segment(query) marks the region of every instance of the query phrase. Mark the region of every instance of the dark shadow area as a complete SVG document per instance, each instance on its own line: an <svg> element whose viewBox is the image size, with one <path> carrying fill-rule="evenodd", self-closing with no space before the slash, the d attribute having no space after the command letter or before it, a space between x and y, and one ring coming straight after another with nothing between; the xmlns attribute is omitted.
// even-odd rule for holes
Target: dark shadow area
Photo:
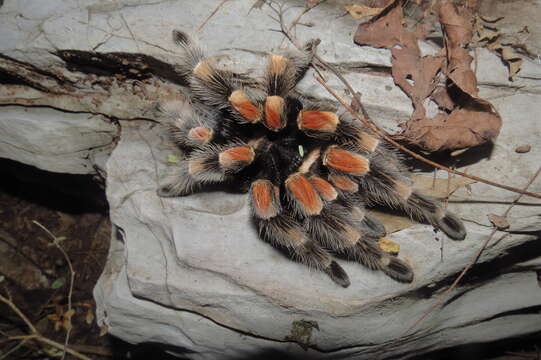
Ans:
<svg viewBox="0 0 541 360"><path fill-rule="evenodd" d="M180 347L166 346L156 343L144 343L136 345L127 343L117 338L112 337L113 360L146 360L150 359L171 360L189 360L194 352ZM254 359L263 360L314 360L320 358L315 356L298 354L293 355L286 352L273 349L266 349L262 348L257 354L252 353L245 356L236 358L239 360L250 360ZM176 356L171 355L169 352L176 354ZM183 353L187 357L182 357Z"/></svg>
<svg viewBox="0 0 541 360"><path fill-rule="evenodd" d="M428 154L424 154L422 151L402 142L403 145L420 154L424 157L439 164L449 167L459 168L469 166L477 163L483 159L489 159L494 148L494 144L490 142L479 146L473 147L456 156L452 156L450 151L444 151ZM414 158L406 154L402 154L402 160L409 168L426 172L430 172L434 169L432 166Z"/></svg>
<svg viewBox="0 0 541 360"><path fill-rule="evenodd" d="M448 348L411 357L412 360L455 360L476 359L483 360L496 359L500 360L531 359L541 359L541 333L536 333L525 336L486 343L478 343ZM154 343L148 343L133 345L116 338L112 338L113 360L136 360L159 359L170 360L177 359L184 360L189 359L192 352L186 349L164 346ZM238 357L237 360L250 360L254 359L263 360L307 360L318 359L316 355L291 354L287 352L273 349L262 349L256 354L250 354L243 357ZM167 352L168 350L178 355L173 356ZM184 358L181 354L186 354Z"/></svg>
<svg viewBox="0 0 541 360"><path fill-rule="evenodd" d="M244 357L240 357L239 360L250 360L254 359L269 360L309 360L322 358L317 356L307 354L303 355L296 354L294 355L286 352L273 349L262 349L258 354L254 354Z"/></svg>
<svg viewBox="0 0 541 360"><path fill-rule="evenodd" d="M146 54L139 54L119 52L109 52L105 53L77 50L59 50L54 53L65 62L67 69L73 72L80 72L99 76L110 77L117 75L127 79L142 80L155 76L168 80L176 84L183 85L187 85L187 80L176 71L173 65L164 62Z"/></svg>
<svg viewBox="0 0 541 360"><path fill-rule="evenodd" d="M474 265L462 279L460 283L466 283L470 286L481 285L499 276L504 273L510 273L510 270L515 264L541 257L541 249L539 242L541 238L541 234L537 234L538 238L537 240L527 242L507 250L505 255L486 262ZM432 285L418 289L406 295L408 296L427 299L433 297L434 293L451 285L458 275L458 273L447 277ZM443 306L445 306L452 302L465 293L462 291L447 300ZM536 269L521 268L520 271L533 271Z"/></svg>
<svg viewBox="0 0 541 360"><path fill-rule="evenodd" d="M3 175L0 181L0 191L33 203L52 209L74 214L93 212L104 212L108 210L108 205L103 184L99 184L93 176L56 173L43 170L7 159L0 159L0 167Z"/></svg>
<svg viewBox="0 0 541 360"><path fill-rule="evenodd" d="M425 354L412 357L411 360L453 360L476 359L495 359L502 360L507 359L511 360L526 359L541 359L541 333L535 333L529 335L486 343L479 343L453 347Z"/></svg>
<svg viewBox="0 0 541 360"><path fill-rule="evenodd" d="M184 354L188 355L194 352L185 348L170 346L166 346L158 343L150 342L135 345L125 342L118 338L111 336L111 342L110 344L113 355L112 360L146 360L150 359L171 360L179 360L188 359L188 357L179 356L179 354ZM171 355L168 351L178 355L177 356Z"/></svg>

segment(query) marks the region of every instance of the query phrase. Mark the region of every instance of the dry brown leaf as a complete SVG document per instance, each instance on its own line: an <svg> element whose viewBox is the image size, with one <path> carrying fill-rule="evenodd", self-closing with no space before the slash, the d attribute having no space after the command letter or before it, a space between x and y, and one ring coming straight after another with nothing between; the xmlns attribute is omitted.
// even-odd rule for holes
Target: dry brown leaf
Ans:
<svg viewBox="0 0 541 360"><path fill-rule="evenodd" d="M346 11L348 11L351 16L356 19L360 19L365 17L372 16L379 14L384 8L376 8L363 5L353 4L355 5L351 5L345 6Z"/></svg>
<svg viewBox="0 0 541 360"><path fill-rule="evenodd" d="M459 149L475 146L485 143L498 136L502 124L501 119L497 113L464 108L457 108L448 116L440 114L433 118L425 118L414 121L409 121L401 136L409 142L431 152Z"/></svg>
<svg viewBox="0 0 541 360"><path fill-rule="evenodd" d="M59 331L62 327L68 330L72 328L71 318L75 313L75 309L71 309L65 312L63 307L57 304L56 309L56 313L47 315L48 319L54 322L55 331Z"/></svg>
<svg viewBox="0 0 541 360"><path fill-rule="evenodd" d="M460 7L449 1L443 1L440 6L439 13L439 20L444 29L447 41L447 46L452 48L459 47L464 47L468 45L472 37L473 31L473 15L467 7Z"/></svg>
<svg viewBox="0 0 541 360"><path fill-rule="evenodd" d="M420 40L425 40L432 22L419 22L414 31L407 30L403 25L403 13L400 1L396 0L372 19L359 26L354 39L357 44L392 49L392 73L394 81L410 98L415 109L409 121L402 125L402 132L395 138L407 141L429 152L469 148L490 141L498 135L501 127L501 118L488 102L478 98L477 80L471 66L473 59L468 50L474 31L480 32L483 38L495 39L495 35L486 28L479 28L472 11L473 7L457 6L448 0L442 1L438 9L438 19L443 27L446 46L436 55L422 56L418 44ZM426 118L425 100L430 97L442 109L447 110L431 118ZM502 46L499 51L509 57L508 64L515 74L520 64L519 60ZM442 73L447 76L446 87L437 88ZM448 92L452 88L453 98Z"/></svg>
<svg viewBox="0 0 541 360"><path fill-rule="evenodd" d="M497 17L493 17L485 16L481 15L480 18L484 21L488 23L494 23L499 21L503 19L504 18L503 16Z"/></svg>
<svg viewBox="0 0 541 360"><path fill-rule="evenodd" d="M394 48L391 50L393 58L392 74L396 84L411 98L414 108L414 112L411 118L416 119L425 117L425 109L423 105L424 100L432 93L436 85L434 79L439 72L443 64L444 58L440 56L428 56L420 57L420 52L416 44L415 47Z"/></svg>
<svg viewBox="0 0 541 360"><path fill-rule="evenodd" d="M430 97L440 108L447 110L451 110L455 107L455 103L449 94L448 89L445 87L439 86L441 87L436 88Z"/></svg>
<svg viewBox="0 0 541 360"><path fill-rule="evenodd" d="M503 18L501 17L491 21L481 16L476 19L474 27L477 35L475 40L479 44L485 45L486 47L494 52L507 64L509 71L509 78L511 79L520 71L523 61L519 53L515 50L516 44L508 43L503 44L500 38L500 32L496 29L482 24L481 20L488 22L496 22Z"/></svg>
<svg viewBox="0 0 541 360"><path fill-rule="evenodd" d="M509 70L509 78L513 79L513 76L517 74L521 67L523 62L522 58L514 51L512 45L508 44L502 45L501 58L508 64Z"/></svg>
<svg viewBox="0 0 541 360"><path fill-rule="evenodd" d="M433 177L418 175L413 175L412 179L414 183L414 188L421 191L424 194L429 195L435 198L440 199L444 199L451 195L458 189L465 186L476 182L477 181L462 177L455 177L448 179L444 179L438 178L434 179Z"/></svg>
<svg viewBox="0 0 541 360"><path fill-rule="evenodd" d="M475 74L471 69L471 65L473 58L468 51L462 48L456 48L452 49L449 49L449 62L447 70L447 75L453 82L456 85L464 92L474 98L478 97L478 93L477 82Z"/></svg>
<svg viewBox="0 0 541 360"><path fill-rule="evenodd" d="M401 41L403 12L401 6L399 6L400 1L394 1L376 16L365 23L359 25L354 38L355 43L362 45L368 45L381 48L390 48L400 43Z"/></svg>
<svg viewBox="0 0 541 360"><path fill-rule="evenodd" d="M500 36L499 32L496 30L482 25L478 22L476 25L477 41L479 42L486 41L490 41Z"/></svg>

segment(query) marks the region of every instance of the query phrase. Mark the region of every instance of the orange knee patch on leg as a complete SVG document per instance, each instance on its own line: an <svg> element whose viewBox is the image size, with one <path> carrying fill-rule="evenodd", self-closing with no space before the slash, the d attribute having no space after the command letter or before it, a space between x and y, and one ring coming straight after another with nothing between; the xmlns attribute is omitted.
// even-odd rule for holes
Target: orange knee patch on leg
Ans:
<svg viewBox="0 0 541 360"><path fill-rule="evenodd" d="M213 134L213 130L208 128L202 127L196 127L191 129L188 133L188 137L194 140L196 140L205 143L212 139Z"/></svg>
<svg viewBox="0 0 541 360"><path fill-rule="evenodd" d="M338 194L334 187L328 182L322 178L317 176L311 176L309 179L310 182L317 191L322 199L329 201L335 200Z"/></svg>
<svg viewBox="0 0 541 360"><path fill-rule="evenodd" d="M248 95L244 91L240 90L235 90L228 99L233 108L241 114L243 118L247 120L252 123L255 123L259 121L261 117L261 112L258 106L252 102Z"/></svg>
<svg viewBox="0 0 541 360"><path fill-rule="evenodd" d="M339 171L349 174L358 176L366 174L369 170L369 160L362 156L339 148L333 145L328 148L323 157L323 164Z"/></svg>
<svg viewBox="0 0 541 360"><path fill-rule="evenodd" d="M225 168L231 169L236 168L241 168L250 164L254 160L255 154L253 149L249 146L238 146L226 150L221 152L218 157L220 165Z"/></svg>
<svg viewBox="0 0 541 360"><path fill-rule="evenodd" d="M251 190L253 208L258 217L264 219L268 219L277 215L280 207L279 200L279 189L267 180L257 180L252 183Z"/></svg>
<svg viewBox="0 0 541 360"><path fill-rule="evenodd" d="M301 111L298 116L297 122L299 129L304 130L309 130L332 133L335 131L339 122L338 116L335 113L323 111Z"/></svg>
<svg viewBox="0 0 541 360"><path fill-rule="evenodd" d="M349 177L333 174L329 175L329 179L338 189L349 192L357 192L359 188L357 183L348 178Z"/></svg>
<svg viewBox="0 0 541 360"><path fill-rule="evenodd" d="M301 207L304 213L308 215L316 215L320 213L323 207L323 203L315 188L306 177L299 173L296 173L291 175L286 179L285 184L287 188L293 197Z"/></svg>
<svg viewBox="0 0 541 360"><path fill-rule="evenodd" d="M285 117L283 116L285 109L285 102L283 98L279 96L270 96L266 98L265 105L265 124L269 129L273 130L277 130L281 129L286 126Z"/></svg>

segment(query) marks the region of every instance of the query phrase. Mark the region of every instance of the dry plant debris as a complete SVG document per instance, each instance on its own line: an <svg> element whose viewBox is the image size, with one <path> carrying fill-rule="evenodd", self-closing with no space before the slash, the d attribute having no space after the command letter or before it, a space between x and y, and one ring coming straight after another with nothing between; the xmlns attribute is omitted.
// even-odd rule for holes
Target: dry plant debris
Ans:
<svg viewBox="0 0 541 360"><path fill-rule="evenodd" d="M515 75L519 72L523 61L517 50L515 50L518 44L506 41L496 27L496 23L504 18L502 17L492 19L481 16L476 16L474 23L474 35L473 40L480 46L484 46L495 53L507 64L509 73L509 79L512 80Z"/></svg>
<svg viewBox="0 0 541 360"><path fill-rule="evenodd" d="M355 19L360 19L365 17L372 16L379 14L384 8L372 7L360 4L352 4L354 5L349 5L345 6L345 10L348 11L351 16Z"/></svg>
<svg viewBox="0 0 541 360"><path fill-rule="evenodd" d="M423 18L415 24L408 24L403 12L402 1L396 0L368 22L359 25L354 39L357 44L391 49L392 57L392 75L396 84L409 96L413 104L414 110L409 120L402 125L402 132L394 137L430 152L461 149L482 144L492 140L498 136L502 123L500 116L488 101L479 98L475 73L471 69L473 58L469 52L474 32L475 18L474 11L465 6L458 6L450 1L445 0L433 7L428 6L424 9ZM444 46L433 55L422 55L418 42L426 39L437 22L442 28ZM430 100L438 105L439 113L432 117L427 116L426 105Z"/></svg>

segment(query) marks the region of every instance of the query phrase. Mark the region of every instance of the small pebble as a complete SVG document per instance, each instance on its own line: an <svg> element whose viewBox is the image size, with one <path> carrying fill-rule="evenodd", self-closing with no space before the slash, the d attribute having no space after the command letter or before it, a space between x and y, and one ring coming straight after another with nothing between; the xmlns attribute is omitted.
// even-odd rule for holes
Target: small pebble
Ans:
<svg viewBox="0 0 541 360"><path fill-rule="evenodd" d="M515 152L518 153L528 153L531 149L531 145L522 145L517 147L516 146Z"/></svg>

